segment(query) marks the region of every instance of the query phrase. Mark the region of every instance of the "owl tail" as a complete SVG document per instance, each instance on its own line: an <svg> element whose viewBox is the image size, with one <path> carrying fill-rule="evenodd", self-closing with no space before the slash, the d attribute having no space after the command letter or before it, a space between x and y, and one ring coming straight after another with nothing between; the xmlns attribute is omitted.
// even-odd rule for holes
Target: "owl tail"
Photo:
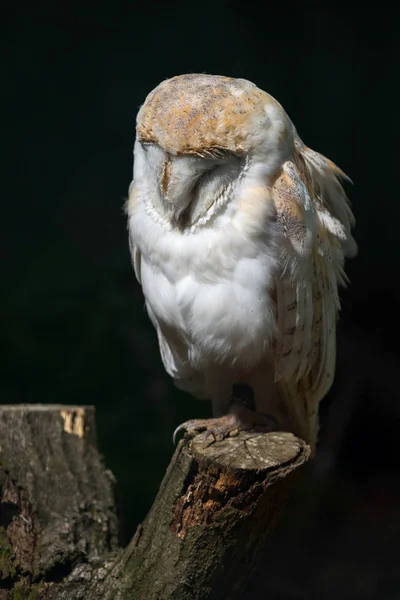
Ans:
<svg viewBox="0 0 400 600"><path fill-rule="evenodd" d="M312 457L315 453L318 437L319 426L318 405L315 401L315 396L312 389L312 383L310 375L303 378L295 384L284 383L280 383L290 428L295 435L308 443L311 447Z"/></svg>

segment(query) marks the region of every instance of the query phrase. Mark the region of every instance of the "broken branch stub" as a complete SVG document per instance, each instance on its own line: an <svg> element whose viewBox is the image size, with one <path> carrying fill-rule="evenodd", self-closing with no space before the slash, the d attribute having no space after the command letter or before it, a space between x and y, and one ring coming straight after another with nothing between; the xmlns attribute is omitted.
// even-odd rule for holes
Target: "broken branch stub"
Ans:
<svg viewBox="0 0 400 600"><path fill-rule="evenodd" d="M301 440L286 432L263 433L243 433L203 449L201 434L190 441L186 440L180 442L150 512L104 583L104 599L123 600L128 598L143 599L183 600L240 598L256 566L268 534L279 518L286 501L293 474L310 456L310 448Z"/></svg>

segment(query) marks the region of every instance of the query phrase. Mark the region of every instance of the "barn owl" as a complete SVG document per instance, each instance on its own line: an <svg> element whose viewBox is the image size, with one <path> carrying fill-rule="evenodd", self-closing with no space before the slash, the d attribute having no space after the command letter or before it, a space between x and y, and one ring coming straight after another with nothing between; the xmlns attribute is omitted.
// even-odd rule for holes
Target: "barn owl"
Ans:
<svg viewBox="0 0 400 600"><path fill-rule="evenodd" d="M205 441L213 443L243 430L281 428L304 438L315 451L318 429L318 405L332 384L335 368L336 341L335 330L339 307L338 284L345 285L344 258L356 255L357 246L350 232L355 220L340 180L346 176L333 162L304 145L286 112L274 98L246 80L202 74L184 74L164 81L147 96L137 115L133 178L126 207L133 269L142 288L147 312L156 330L163 365L178 387L195 396L211 400L213 417L182 423L176 431L205 431Z"/></svg>

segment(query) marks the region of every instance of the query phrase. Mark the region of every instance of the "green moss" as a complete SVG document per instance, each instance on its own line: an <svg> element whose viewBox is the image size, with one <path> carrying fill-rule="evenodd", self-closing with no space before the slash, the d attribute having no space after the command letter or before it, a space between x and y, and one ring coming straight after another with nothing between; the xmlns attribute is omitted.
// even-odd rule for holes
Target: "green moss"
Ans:
<svg viewBox="0 0 400 600"><path fill-rule="evenodd" d="M13 593L13 600L27 600L27 593L29 593L29 592L26 588L17 584L14 586Z"/></svg>
<svg viewBox="0 0 400 600"><path fill-rule="evenodd" d="M5 532L4 527L0 526L0 549L1 549L5 546L10 547L8 539Z"/></svg>
<svg viewBox="0 0 400 600"><path fill-rule="evenodd" d="M16 571L12 563L13 553L6 534L4 528L0 526L0 581L6 579L15 577Z"/></svg>
<svg viewBox="0 0 400 600"><path fill-rule="evenodd" d="M13 553L4 528L0 526L0 588L1 586L1 581L8 579L14 580L17 576L17 572L13 565ZM43 581L28 587L22 583L16 582L12 591L12 600L39 600L41 590L43 590L45 586Z"/></svg>
<svg viewBox="0 0 400 600"><path fill-rule="evenodd" d="M45 583L41 582L33 585L30 588L18 583L14 586L12 600L39 600L40 596L40 593L44 588Z"/></svg>

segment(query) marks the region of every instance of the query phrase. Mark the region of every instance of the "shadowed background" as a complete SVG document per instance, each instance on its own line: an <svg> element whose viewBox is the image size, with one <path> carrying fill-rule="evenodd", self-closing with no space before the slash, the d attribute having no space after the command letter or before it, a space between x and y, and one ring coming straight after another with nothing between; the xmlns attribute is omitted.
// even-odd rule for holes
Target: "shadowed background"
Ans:
<svg viewBox="0 0 400 600"><path fill-rule="evenodd" d="M398 386L400 363L397 346L399 333L399 209L397 177L398 103L392 82L399 60L396 18L387 12L347 11L310 2L291 10L289 5L256 8L251 2L217 2L127 5L116 1L105 11L90 12L66 3L4 9L1 22L3 48L2 90L9 108L3 112L2 234L0 240L2 260L1 328L2 350L1 403L34 402L96 404L100 447L118 480L126 533L129 537L150 506L173 451L171 436L175 426L187 418L209 415L212 407L175 390L161 364L156 336L144 310L143 296L131 269L123 205L131 179L135 116L147 93L163 79L186 72L202 72L248 78L277 98L288 112L305 143L336 161L355 183L348 187L357 220L355 235L360 248L359 257L346 265L351 284L342 294L343 306L339 335L338 372L334 388L321 407L321 439L319 455L309 468L267 550L261 575L255 577L245 598L364 598L395 599L400 592L398 560L400 487L396 458L400 408Z"/></svg>

